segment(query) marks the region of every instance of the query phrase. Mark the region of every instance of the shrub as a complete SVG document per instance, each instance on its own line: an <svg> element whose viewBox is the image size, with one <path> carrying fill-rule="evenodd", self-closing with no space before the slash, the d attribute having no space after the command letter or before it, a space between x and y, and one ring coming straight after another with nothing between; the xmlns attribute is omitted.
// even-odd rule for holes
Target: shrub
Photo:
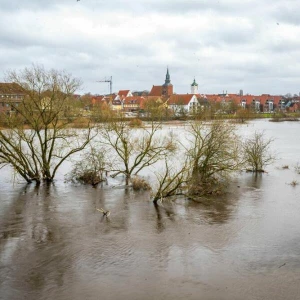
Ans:
<svg viewBox="0 0 300 300"><path fill-rule="evenodd" d="M295 180L294 180L288 184L290 184L290 185L294 187L300 184L299 183L299 182Z"/></svg>
<svg viewBox="0 0 300 300"><path fill-rule="evenodd" d="M295 170L297 174L300 174L300 165L298 162L296 166L295 165Z"/></svg>
<svg viewBox="0 0 300 300"><path fill-rule="evenodd" d="M188 150L188 155L190 162L190 178L191 186L189 190L189 194L198 196L216 193L220 193L223 183L235 172L239 170L243 165L243 161L241 155L241 144L238 137L235 132L235 127L227 122L215 121L210 124L196 123L191 124L190 132L191 138L191 145Z"/></svg>
<svg viewBox="0 0 300 300"><path fill-rule="evenodd" d="M246 140L243 145L244 153L244 158L246 166L248 171L257 172L264 172L264 167L271 164L275 159L275 154L271 151L270 146L273 141L273 138L265 138L263 132L255 132L254 135Z"/></svg>
<svg viewBox="0 0 300 300"><path fill-rule="evenodd" d="M104 175L106 171L107 163L105 159L104 151L102 149L96 150L91 147L91 151L84 154L79 161L76 162L72 171L68 174L67 179L69 181L74 181L72 182L78 181L84 184L90 184L94 186L101 182L105 180Z"/></svg>
<svg viewBox="0 0 300 300"><path fill-rule="evenodd" d="M103 181L103 177L102 176L99 172L92 170L85 170L87 171L83 171L81 174L80 173L76 179L81 182L85 184L90 184L94 186L95 185L96 185L102 181Z"/></svg>
<svg viewBox="0 0 300 300"><path fill-rule="evenodd" d="M135 118L131 120L130 119L129 126L132 127L142 127L142 121L140 119L136 118Z"/></svg>
<svg viewBox="0 0 300 300"><path fill-rule="evenodd" d="M144 179L140 177L139 177L136 176L131 179L131 183L133 188L133 190L137 191L142 190L150 190L151 188L148 182Z"/></svg>
<svg viewBox="0 0 300 300"><path fill-rule="evenodd" d="M88 128L89 126L90 120L88 118L82 117L80 117L73 120L71 127L76 128Z"/></svg>

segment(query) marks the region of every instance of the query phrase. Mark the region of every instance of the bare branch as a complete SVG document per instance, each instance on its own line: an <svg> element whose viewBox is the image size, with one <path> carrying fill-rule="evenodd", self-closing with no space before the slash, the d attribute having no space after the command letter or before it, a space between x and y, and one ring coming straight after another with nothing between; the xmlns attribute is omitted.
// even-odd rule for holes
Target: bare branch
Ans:
<svg viewBox="0 0 300 300"><path fill-rule="evenodd" d="M84 149L93 137L91 128L88 124L88 129L81 135L77 132L68 128L77 116L77 112L72 104L72 95L81 84L79 80L62 71L53 70L47 71L41 66L33 65L32 68L26 68L20 72L12 71L7 73L7 80L16 84L22 89L24 97L22 102L18 105L12 104L15 114L8 116L4 115L8 129L0 131L0 165L5 164L9 164L28 182L34 181L39 182L42 180L51 181L53 180L58 169L64 161L74 154Z"/></svg>

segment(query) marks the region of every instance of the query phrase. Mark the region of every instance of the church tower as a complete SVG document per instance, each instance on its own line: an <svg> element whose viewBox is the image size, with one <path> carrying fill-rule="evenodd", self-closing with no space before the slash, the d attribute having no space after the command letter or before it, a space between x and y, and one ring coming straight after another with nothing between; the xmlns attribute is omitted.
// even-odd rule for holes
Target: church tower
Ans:
<svg viewBox="0 0 300 300"><path fill-rule="evenodd" d="M194 77L194 80L192 84L191 85L191 94L198 94L198 84L196 82Z"/></svg>
<svg viewBox="0 0 300 300"><path fill-rule="evenodd" d="M173 94L173 85L171 83L169 71L168 67L167 70L165 82L162 86L162 96L169 96Z"/></svg>

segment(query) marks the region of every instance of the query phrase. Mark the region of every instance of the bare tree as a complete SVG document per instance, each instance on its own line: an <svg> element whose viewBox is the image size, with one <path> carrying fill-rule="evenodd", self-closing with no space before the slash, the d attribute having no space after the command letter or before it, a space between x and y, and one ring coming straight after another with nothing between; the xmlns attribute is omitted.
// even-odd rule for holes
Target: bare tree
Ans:
<svg viewBox="0 0 300 300"><path fill-rule="evenodd" d="M152 195L154 204L163 199L169 197L177 195L183 195L183 190L187 183L189 176L189 169L187 160L181 166L180 164L177 166L167 158L165 158L165 167L163 171L156 173L157 185L152 191Z"/></svg>
<svg viewBox="0 0 300 300"><path fill-rule="evenodd" d="M105 180L108 167L107 162L105 156L105 152L98 148L97 149L91 147L87 152L81 155L80 159L76 161L74 166L71 172L69 173L68 178L69 181L78 181L85 184L90 184L94 186Z"/></svg>
<svg viewBox="0 0 300 300"><path fill-rule="evenodd" d="M249 171L256 172L264 172L264 168L275 160L276 155L270 151L270 146L273 141L273 138L264 138L264 132L255 132L253 136L247 139L246 140L243 145L244 155L244 159L247 167Z"/></svg>
<svg viewBox="0 0 300 300"><path fill-rule="evenodd" d="M76 120L78 113L72 106L73 94L80 86L80 81L65 72L53 70L48 71L40 66L34 66L18 72L10 71L7 75L7 81L17 83L23 88L25 96L23 101L18 105L13 105L15 113L10 116L6 116L7 129L0 131L0 166L7 165L12 166L15 171L29 183L33 181L39 184L41 180L51 182L54 178L61 164L72 155L84 149L91 139L91 129L89 125L87 129L79 131L69 127Z"/></svg>
<svg viewBox="0 0 300 300"><path fill-rule="evenodd" d="M162 123L150 122L149 127L137 129L130 128L127 121L123 119L119 121L112 121L105 124L101 134L103 138L102 142L109 146L116 156L113 157L115 165L112 171L115 172L112 176L116 176L119 174L124 174L126 179L126 184L127 186L132 175L136 175L146 167L154 164L175 150L176 146L175 145L174 137L170 135L166 136L160 135L159 132Z"/></svg>
<svg viewBox="0 0 300 300"><path fill-rule="evenodd" d="M197 194L197 195L213 193L215 188L219 191L219 184L229 177L231 173L240 169L242 165L242 153L238 136L235 133L235 128L233 125L223 121L215 121L208 124L201 122L196 122L192 123L189 131L192 138L190 141L191 144L187 150L191 165L190 194Z"/></svg>

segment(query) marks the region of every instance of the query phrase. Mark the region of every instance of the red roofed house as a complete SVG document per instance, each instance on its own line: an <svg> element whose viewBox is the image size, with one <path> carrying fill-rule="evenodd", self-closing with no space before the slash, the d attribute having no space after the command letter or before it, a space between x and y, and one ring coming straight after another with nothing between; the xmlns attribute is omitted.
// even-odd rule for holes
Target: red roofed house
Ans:
<svg viewBox="0 0 300 300"><path fill-rule="evenodd" d="M199 109L200 105L198 101L197 96L193 94L174 94L169 97L168 104L175 114L179 115L182 114L195 112Z"/></svg>
<svg viewBox="0 0 300 300"><path fill-rule="evenodd" d="M124 99L127 97L131 97L133 96L130 90L119 90L118 94L115 97L112 102L112 109L118 111L123 110L124 106Z"/></svg>
<svg viewBox="0 0 300 300"><path fill-rule="evenodd" d="M91 102L92 107L111 107L112 105L112 97L109 95L105 96L101 95L91 95L90 98L91 98L90 102Z"/></svg>
<svg viewBox="0 0 300 300"><path fill-rule="evenodd" d="M22 87L16 83L0 83L0 113L3 113L10 114L14 111L14 107L18 106L23 100L25 96L25 93Z"/></svg>
<svg viewBox="0 0 300 300"><path fill-rule="evenodd" d="M286 110L289 112L294 112L299 111L300 107L299 102L300 101L296 102L298 100L291 100L293 101L289 101L286 106Z"/></svg>
<svg viewBox="0 0 300 300"><path fill-rule="evenodd" d="M115 100L122 100L126 97L131 97L133 96L130 90L120 90L117 95L114 99Z"/></svg>
<svg viewBox="0 0 300 300"><path fill-rule="evenodd" d="M145 98L143 97L137 96L133 96L131 97L126 97L123 101L123 108L125 112L136 112L144 108L144 104Z"/></svg>

